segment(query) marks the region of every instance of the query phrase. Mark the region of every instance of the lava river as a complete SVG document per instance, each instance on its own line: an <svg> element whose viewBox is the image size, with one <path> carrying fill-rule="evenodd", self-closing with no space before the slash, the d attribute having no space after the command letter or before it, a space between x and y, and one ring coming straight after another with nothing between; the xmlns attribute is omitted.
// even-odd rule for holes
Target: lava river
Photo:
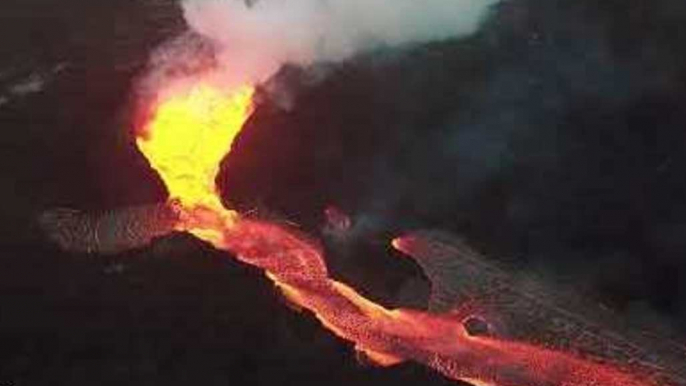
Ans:
<svg viewBox="0 0 686 386"><path fill-rule="evenodd" d="M308 236L283 225L243 218L237 213L224 207L214 183L221 159L229 154L233 140L250 114L253 89L249 86L229 94L206 84L201 83L183 91L179 91L156 104L148 122L137 131L137 145L165 183L169 193L169 199L178 215L173 228L189 232L236 257L240 261L261 268L289 300L299 308L312 312L325 327L340 337L353 343L358 350L380 365L390 365L408 360L419 362L453 379L467 381L476 385L525 386L563 385L568 386L596 385L615 386L657 385L654 381L615 366L589 360L569 353L551 350L524 342L506 341L491 337L470 335L462 322L466 316L458 310L444 314L407 309L388 309L365 298L348 285L330 279L322 252Z"/></svg>

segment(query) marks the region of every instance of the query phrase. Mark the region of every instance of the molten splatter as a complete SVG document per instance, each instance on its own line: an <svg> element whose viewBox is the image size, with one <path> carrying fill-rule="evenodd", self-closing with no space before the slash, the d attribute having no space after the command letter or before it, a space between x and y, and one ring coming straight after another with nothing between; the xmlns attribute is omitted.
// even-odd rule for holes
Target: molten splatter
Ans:
<svg viewBox="0 0 686 386"><path fill-rule="evenodd" d="M502 341L487 337L470 336L461 322L466 315L452 314L434 314L406 309L389 310L365 298L351 287L330 278L321 250L303 234L281 225L242 219L234 212L223 208L214 184L220 161L229 151L233 140L250 113L251 87L228 94L202 84L186 92L161 101L138 141L139 147L166 184L171 198L181 202L181 219L176 228L186 230L222 249L230 251L241 261L261 268L291 302L301 309L308 309L333 333L355 344L355 348L380 365L391 365L404 360L413 360L431 367L453 379L466 380L479 385L524 386L564 385L569 386L599 385L616 386L648 385L621 371L567 354L523 343Z"/></svg>

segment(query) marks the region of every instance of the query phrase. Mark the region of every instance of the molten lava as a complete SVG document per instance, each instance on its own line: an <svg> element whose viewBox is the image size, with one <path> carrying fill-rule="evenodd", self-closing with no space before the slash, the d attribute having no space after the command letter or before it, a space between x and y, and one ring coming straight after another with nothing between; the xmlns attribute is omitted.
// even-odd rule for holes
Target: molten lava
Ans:
<svg viewBox="0 0 686 386"><path fill-rule="evenodd" d="M226 93L206 84L200 84L180 94L163 101L157 106L150 122L145 126L137 139L137 145L163 180L169 192L170 199L177 199L186 208L200 206L220 210L222 206L215 185L215 179L219 169L220 162L229 152L234 139L242 127L250 113L253 88L247 87L231 93Z"/></svg>
<svg viewBox="0 0 686 386"><path fill-rule="evenodd" d="M261 268L291 302L300 308L309 310L333 333L355 344L356 348L381 365L391 365L404 360L413 360L431 367L453 379L465 380L481 385L522 386L567 385L645 386L650 384L612 367L585 360L570 354L550 350L525 343L502 341L494 338L469 336L461 322L465 316L458 313L440 314L404 309L389 310L365 298L352 288L330 278L321 250L303 234L285 226L240 218L236 213L224 208L214 183L221 159L229 152L233 140L250 114L252 88L248 87L231 93L225 93L206 84L201 84L191 89L161 101L136 142L168 188L170 199L180 202L181 219L176 229L186 230L222 249L230 251L241 261Z"/></svg>
<svg viewBox="0 0 686 386"><path fill-rule="evenodd" d="M156 107L149 122L138 134L137 143L140 150L159 174L168 190L169 199L179 203L187 215L193 218L186 220L207 224L211 221L219 222L210 227L206 226L196 228L187 224L184 229L204 239L216 240L217 235L214 231L221 223L234 220L236 213L223 208L215 183L221 160L229 153L233 142L251 112L251 99L254 91L253 87L245 87L230 93L222 91L208 84L201 83L161 101Z"/></svg>

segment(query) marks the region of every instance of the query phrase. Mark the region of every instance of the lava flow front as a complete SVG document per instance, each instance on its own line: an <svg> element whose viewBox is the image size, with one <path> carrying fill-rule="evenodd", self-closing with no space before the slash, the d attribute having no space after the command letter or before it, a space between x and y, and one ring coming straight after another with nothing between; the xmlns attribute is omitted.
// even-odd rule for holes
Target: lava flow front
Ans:
<svg viewBox="0 0 686 386"><path fill-rule="evenodd" d="M525 343L504 341L489 337L470 336L462 324L465 316L455 312L444 315L405 309L389 310L363 297L351 287L330 278L321 250L302 233L281 225L241 218L238 214L223 207L214 182L221 160L229 151L233 140L250 113L252 87L247 87L233 93L225 93L204 83L187 91L161 101L156 107L151 120L139 134L137 144L167 186L170 200L180 203L180 219L176 229L185 230L229 252L242 262L259 267L282 291L287 298L301 308L310 311L333 333L355 344L356 348L381 365L390 365L406 360L413 360L429 366L451 378L468 381L480 385L527 386L559 385L572 386L592 385L621 386L652 385L616 368L585 360L570 354L550 350Z"/></svg>

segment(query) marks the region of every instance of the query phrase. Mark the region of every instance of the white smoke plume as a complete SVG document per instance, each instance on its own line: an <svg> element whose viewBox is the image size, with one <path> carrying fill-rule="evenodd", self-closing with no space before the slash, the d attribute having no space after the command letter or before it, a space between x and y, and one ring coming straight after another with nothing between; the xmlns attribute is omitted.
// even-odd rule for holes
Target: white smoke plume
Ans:
<svg viewBox="0 0 686 386"><path fill-rule="evenodd" d="M441 40L468 35L475 31L488 10L497 0L183 0L182 4L186 21L194 31L210 39L219 47L218 58L225 82L231 85L264 82L286 62L305 66L318 62L341 61L357 53L375 48Z"/></svg>

